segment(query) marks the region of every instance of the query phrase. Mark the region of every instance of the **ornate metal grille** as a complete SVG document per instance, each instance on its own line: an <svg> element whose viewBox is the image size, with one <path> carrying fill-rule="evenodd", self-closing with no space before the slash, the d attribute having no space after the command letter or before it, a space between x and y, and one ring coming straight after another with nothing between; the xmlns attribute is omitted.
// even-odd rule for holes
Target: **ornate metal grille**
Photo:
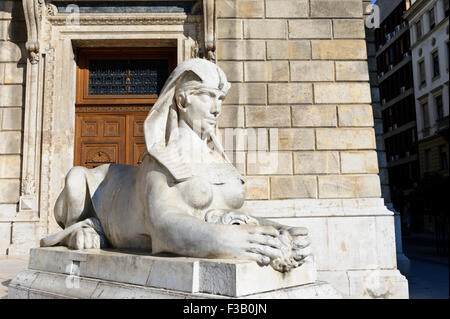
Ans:
<svg viewBox="0 0 450 319"><path fill-rule="evenodd" d="M150 95L159 94L168 76L168 60L89 60L89 72L88 95Z"/></svg>

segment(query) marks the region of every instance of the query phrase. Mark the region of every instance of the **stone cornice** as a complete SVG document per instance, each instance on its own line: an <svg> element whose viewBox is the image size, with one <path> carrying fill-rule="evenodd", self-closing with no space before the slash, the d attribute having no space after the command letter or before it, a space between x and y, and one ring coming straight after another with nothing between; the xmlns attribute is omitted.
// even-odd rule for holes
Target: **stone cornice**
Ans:
<svg viewBox="0 0 450 319"><path fill-rule="evenodd" d="M181 25L185 23L197 23L201 22L202 18L201 16L189 16L185 14L110 14L106 15L104 14L81 14L78 19L80 25ZM65 25L70 14L58 14L54 16L48 16L47 18L50 23L54 25Z"/></svg>

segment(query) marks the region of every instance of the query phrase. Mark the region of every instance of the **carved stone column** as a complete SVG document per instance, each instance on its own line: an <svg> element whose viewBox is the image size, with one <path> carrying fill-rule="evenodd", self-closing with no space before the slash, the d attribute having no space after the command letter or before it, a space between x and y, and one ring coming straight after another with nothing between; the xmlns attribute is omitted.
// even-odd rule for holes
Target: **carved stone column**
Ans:
<svg viewBox="0 0 450 319"><path fill-rule="evenodd" d="M204 38L205 58L213 62L216 62L216 52L215 54L216 46L216 42L215 29L216 31L215 22L216 22L215 15L215 0L203 0L203 5L204 27Z"/></svg>
<svg viewBox="0 0 450 319"><path fill-rule="evenodd" d="M29 58L27 62L24 113L24 128L21 194L19 204L19 217L24 217L34 219L38 218L39 177L40 161L41 125L41 91L39 87L42 82L42 66L41 55L39 49L39 44L40 26L44 3L44 0L23 0L23 6L27 29L27 37L26 48L29 54Z"/></svg>

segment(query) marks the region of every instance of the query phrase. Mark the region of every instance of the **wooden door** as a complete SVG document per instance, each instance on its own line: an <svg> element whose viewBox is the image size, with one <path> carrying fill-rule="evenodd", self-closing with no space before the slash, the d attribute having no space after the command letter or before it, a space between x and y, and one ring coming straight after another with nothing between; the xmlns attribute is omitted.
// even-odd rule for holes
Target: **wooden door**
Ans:
<svg viewBox="0 0 450 319"><path fill-rule="evenodd" d="M144 135L143 124L149 111L158 98L159 91L170 73L175 67L176 52L174 48L130 49L91 49L81 50L77 53L78 61L75 136L75 154L74 165L91 168L108 163L135 165L141 164L143 155L146 150Z"/></svg>
<svg viewBox="0 0 450 319"><path fill-rule="evenodd" d="M114 113L76 113L75 162L75 166L84 166L88 168L92 168L103 164L110 163L133 165L141 164L143 155L146 149L145 144L143 126L147 113L137 112L116 112Z"/></svg>

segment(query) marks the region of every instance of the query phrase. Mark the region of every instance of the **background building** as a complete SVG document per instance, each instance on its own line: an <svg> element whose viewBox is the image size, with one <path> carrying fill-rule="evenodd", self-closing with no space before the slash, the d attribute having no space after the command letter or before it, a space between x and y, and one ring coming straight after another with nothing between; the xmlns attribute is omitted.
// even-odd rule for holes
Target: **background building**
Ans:
<svg viewBox="0 0 450 319"><path fill-rule="evenodd" d="M423 210L423 230L433 232L443 236L443 240L448 239L448 198L449 154L449 6L449 0L418 0L412 2L410 7L404 16L409 21L413 71L415 103L417 118L418 147L420 160L420 170L421 182L419 186L419 191L416 197L418 201L415 206Z"/></svg>
<svg viewBox="0 0 450 319"><path fill-rule="evenodd" d="M383 139L385 147L392 201L395 209L402 213L404 221L408 195L414 191L420 176L416 126L416 120L412 59L410 49L410 39L408 22L402 17L407 8L405 0L379 0L376 4L380 6L381 18L380 28L375 29L376 56L378 76L376 80L378 84L381 103L380 107L383 121Z"/></svg>

